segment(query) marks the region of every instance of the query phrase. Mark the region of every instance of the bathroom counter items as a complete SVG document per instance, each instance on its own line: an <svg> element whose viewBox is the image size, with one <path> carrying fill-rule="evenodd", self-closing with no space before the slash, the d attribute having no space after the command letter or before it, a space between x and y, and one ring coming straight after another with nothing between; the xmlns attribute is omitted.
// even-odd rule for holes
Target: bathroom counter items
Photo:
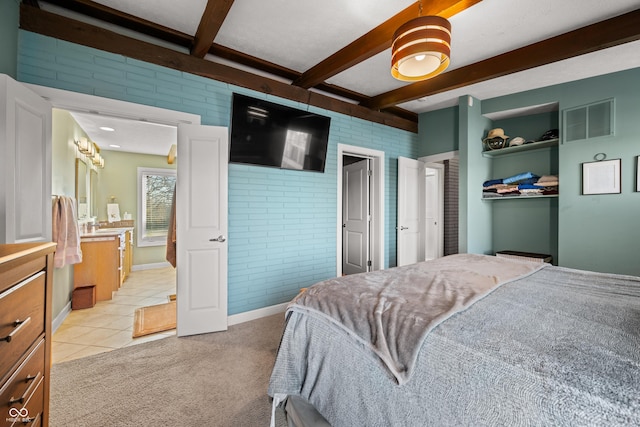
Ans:
<svg viewBox="0 0 640 427"><path fill-rule="evenodd" d="M112 300L113 292L118 290L126 279L131 270L133 258L133 227L122 227L120 228L101 228L81 233L81 247L83 255L82 263L74 265L74 289L95 285L96 301Z"/></svg>
<svg viewBox="0 0 640 427"><path fill-rule="evenodd" d="M0 419L6 419L6 425L27 425L49 426L49 400L52 332L51 325L53 260L56 243L39 243L0 244Z"/></svg>

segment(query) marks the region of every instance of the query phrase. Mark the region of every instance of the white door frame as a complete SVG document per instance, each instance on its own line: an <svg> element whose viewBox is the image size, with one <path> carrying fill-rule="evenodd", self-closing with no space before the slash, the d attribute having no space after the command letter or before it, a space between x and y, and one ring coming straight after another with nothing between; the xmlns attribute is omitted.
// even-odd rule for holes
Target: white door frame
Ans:
<svg viewBox="0 0 640 427"><path fill-rule="evenodd" d="M370 183L371 159L367 158L361 158L356 162L343 166L343 210L342 214L343 228L342 269L343 274L352 274L370 271L373 265L369 265L371 248L370 244L371 228Z"/></svg>
<svg viewBox="0 0 640 427"><path fill-rule="evenodd" d="M384 185L385 173L384 169L385 157L385 153L382 151L361 147L342 144L338 144L337 163L337 214L336 231L337 235L336 260L337 277L342 275L342 202L343 193L342 180L343 158L346 155L358 157L365 157L371 159L371 164L373 176L371 189L372 223L371 244L372 270L377 270L384 269L384 255L385 251L384 230L384 210L385 204Z"/></svg>
<svg viewBox="0 0 640 427"><path fill-rule="evenodd" d="M424 163L425 170L430 169L436 171L437 177L437 195L436 225L437 239L436 258L442 257L444 252L444 164L435 162ZM425 245L424 256L427 261L428 236L430 234L427 232L428 226L426 213L427 211L427 201L431 199L427 197L428 192L425 184L425 204L424 208L425 216L423 221L425 229ZM427 177L425 173L424 178L426 181Z"/></svg>
<svg viewBox="0 0 640 427"><path fill-rule="evenodd" d="M54 108L68 110L74 112L96 113L107 116L135 120L142 120L154 123L176 126L180 123L191 124L201 124L201 115L171 110L124 101L90 95L26 83L22 83L51 103Z"/></svg>

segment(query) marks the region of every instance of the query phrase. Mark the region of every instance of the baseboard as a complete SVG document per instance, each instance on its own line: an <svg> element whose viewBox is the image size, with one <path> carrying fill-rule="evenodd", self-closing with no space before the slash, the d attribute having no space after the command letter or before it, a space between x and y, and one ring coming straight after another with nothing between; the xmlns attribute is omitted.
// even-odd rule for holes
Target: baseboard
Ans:
<svg viewBox="0 0 640 427"><path fill-rule="evenodd" d="M155 269L169 267L172 265L168 262L158 262L160 263L141 264L137 265L133 265L131 269L133 271L137 271Z"/></svg>
<svg viewBox="0 0 640 427"><path fill-rule="evenodd" d="M52 330L54 334L56 331L62 324L66 318L71 312L72 311L71 306L71 301L69 301L63 308L59 314L53 319L52 324Z"/></svg>
<svg viewBox="0 0 640 427"><path fill-rule="evenodd" d="M258 319L272 315L280 313L284 314L286 308L289 303L284 303L272 306L262 308L229 316L228 317L228 326L243 323L249 321Z"/></svg>

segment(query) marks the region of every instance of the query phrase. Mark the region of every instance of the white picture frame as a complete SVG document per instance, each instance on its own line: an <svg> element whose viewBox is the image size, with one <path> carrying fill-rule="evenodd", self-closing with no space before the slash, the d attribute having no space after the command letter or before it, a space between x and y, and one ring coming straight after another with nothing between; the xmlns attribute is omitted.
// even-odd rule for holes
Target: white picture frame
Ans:
<svg viewBox="0 0 640 427"><path fill-rule="evenodd" d="M636 156L636 192L640 192L640 156Z"/></svg>
<svg viewBox="0 0 640 427"><path fill-rule="evenodd" d="M610 160L603 160L599 161L582 163L582 195L588 195L611 194L617 194L621 193L621 159L614 159Z"/></svg>
<svg viewBox="0 0 640 427"><path fill-rule="evenodd" d="M120 216L119 205L120 204L114 203L108 203L107 205L108 223L117 222L121 220Z"/></svg>

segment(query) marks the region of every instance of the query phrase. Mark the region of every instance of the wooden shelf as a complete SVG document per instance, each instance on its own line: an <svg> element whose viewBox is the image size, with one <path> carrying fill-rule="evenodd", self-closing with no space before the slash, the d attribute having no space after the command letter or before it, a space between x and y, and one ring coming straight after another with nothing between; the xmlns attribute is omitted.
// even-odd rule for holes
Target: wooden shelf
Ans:
<svg viewBox="0 0 640 427"><path fill-rule="evenodd" d="M495 157L514 153L518 153L533 150L540 149L548 147L557 146L559 142L559 139L552 139L550 140L540 141L522 145L503 148L502 149L483 151L482 154L485 157Z"/></svg>

